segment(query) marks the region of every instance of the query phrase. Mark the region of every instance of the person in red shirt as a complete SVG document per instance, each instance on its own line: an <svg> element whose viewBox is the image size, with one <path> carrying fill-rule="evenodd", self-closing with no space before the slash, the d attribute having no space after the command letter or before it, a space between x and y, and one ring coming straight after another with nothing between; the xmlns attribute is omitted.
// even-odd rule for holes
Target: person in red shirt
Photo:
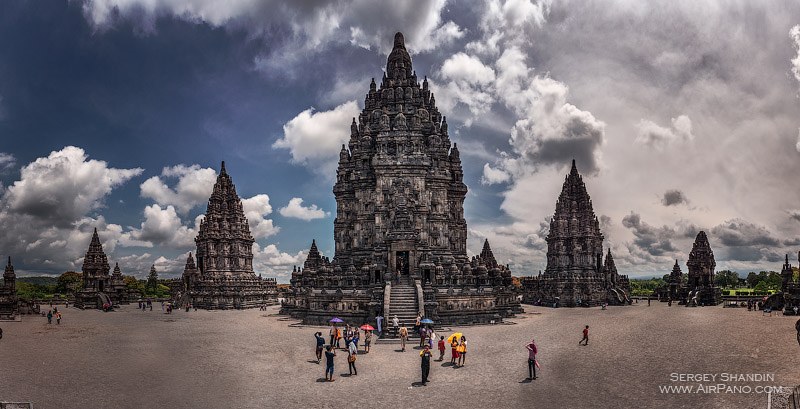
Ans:
<svg viewBox="0 0 800 409"><path fill-rule="evenodd" d="M443 361L443 357L445 353L446 348L445 343L444 336L441 336L439 341L438 342L438 349L440 353L440 357L439 357L438 361Z"/></svg>
<svg viewBox="0 0 800 409"><path fill-rule="evenodd" d="M537 347L533 338L526 346L526 350L527 348L529 354L528 359L529 379L537 379L536 374L536 367L538 366L538 362L536 360L536 355L538 352Z"/></svg>
<svg viewBox="0 0 800 409"><path fill-rule="evenodd" d="M579 341L579 345L581 345L581 343L584 343L584 346L588 346L588 342L589 338L588 339L589 331L589 327L587 324L583 330L583 337L581 341Z"/></svg>

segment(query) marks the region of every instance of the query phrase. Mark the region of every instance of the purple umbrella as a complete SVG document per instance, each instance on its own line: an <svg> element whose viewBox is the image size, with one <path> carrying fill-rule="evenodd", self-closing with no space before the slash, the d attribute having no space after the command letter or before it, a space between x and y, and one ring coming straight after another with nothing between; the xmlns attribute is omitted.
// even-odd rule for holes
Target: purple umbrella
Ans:
<svg viewBox="0 0 800 409"><path fill-rule="evenodd" d="M331 323L342 323L345 322L341 319L337 317L335 317L328 321Z"/></svg>

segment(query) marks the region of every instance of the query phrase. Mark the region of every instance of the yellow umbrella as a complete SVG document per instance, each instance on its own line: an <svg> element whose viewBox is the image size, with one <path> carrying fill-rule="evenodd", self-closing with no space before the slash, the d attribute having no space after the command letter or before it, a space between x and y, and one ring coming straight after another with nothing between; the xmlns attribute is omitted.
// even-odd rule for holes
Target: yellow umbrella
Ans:
<svg viewBox="0 0 800 409"><path fill-rule="evenodd" d="M454 338L459 341L463 334L459 332L455 332L457 333L454 333L448 337L448 342L451 343L453 342L453 338Z"/></svg>

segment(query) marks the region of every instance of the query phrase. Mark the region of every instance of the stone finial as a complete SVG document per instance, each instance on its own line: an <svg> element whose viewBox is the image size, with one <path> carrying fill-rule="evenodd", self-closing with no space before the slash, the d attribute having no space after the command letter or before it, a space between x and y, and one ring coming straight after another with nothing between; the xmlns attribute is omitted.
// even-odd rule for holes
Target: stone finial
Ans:
<svg viewBox="0 0 800 409"><path fill-rule="evenodd" d="M221 164L220 175L228 173L226 172L225 161L222 161Z"/></svg>

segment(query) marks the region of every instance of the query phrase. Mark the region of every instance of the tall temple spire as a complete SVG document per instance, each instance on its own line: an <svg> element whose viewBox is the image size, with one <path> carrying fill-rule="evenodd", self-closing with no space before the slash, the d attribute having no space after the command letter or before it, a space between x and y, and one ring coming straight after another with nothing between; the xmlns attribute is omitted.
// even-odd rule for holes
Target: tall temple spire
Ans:
<svg viewBox="0 0 800 409"><path fill-rule="evenodd" d="M402 32L395 33L393 49L389 55L387 61L386 76L390 79L400 80L410 78L413 74L411 59L404 42L404 37Z"/></svg>
<svg viewBox="0 0 800 409"><path fill-rule="evenodd" d="M15 275L14 268L11 262L11 258L9 255L8 259L8 263L5 269L3 277L4 281L4 285L6 288L13 289L15 288L15 281L16 277Z"/></svg>
<svg viewBox="0 0 800 409"><path fill-rule="evenodd" d="M480 254L480 257L487 266L488 267L493 267L497 265L496 260L494 256L487 238L484 242L482 250Z"/></svg>
<svg viewBox="0 0 800 409"><path fill-rule="evenodd" d="M201 222L199 232L196 238L198 266L200 271L203 275L222 276L245 274L254 276L252 268L252 246L254 239L251 234L247 218L244 213L242 203L231 177L227 172L222 161L221 169L208 202L205 218Z"/></svg>

